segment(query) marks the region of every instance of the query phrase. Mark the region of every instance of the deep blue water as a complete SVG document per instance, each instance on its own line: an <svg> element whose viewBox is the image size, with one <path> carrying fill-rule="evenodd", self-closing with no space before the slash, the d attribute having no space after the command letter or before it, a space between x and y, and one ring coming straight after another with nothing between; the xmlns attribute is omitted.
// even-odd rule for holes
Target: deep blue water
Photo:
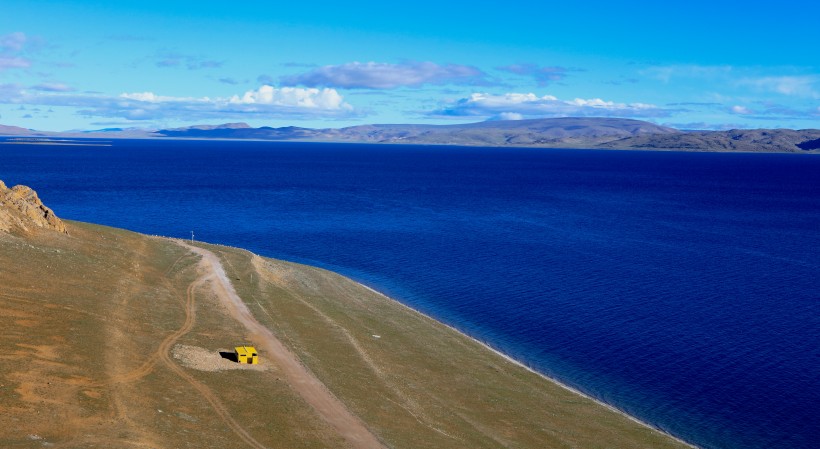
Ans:
<svg viewBox="0 0 820 449"><path fill-rule="evenodd" d="M237 142L115 141L112 147L0 145L0 178L8 184L30 184L61 217L110 225L147 233L190 238L191 229L199 240L244 247L264 255L320 265L346 274L463 330L539 370L704 448L819 448L820 439L820 156L469 148Z"/></svg>

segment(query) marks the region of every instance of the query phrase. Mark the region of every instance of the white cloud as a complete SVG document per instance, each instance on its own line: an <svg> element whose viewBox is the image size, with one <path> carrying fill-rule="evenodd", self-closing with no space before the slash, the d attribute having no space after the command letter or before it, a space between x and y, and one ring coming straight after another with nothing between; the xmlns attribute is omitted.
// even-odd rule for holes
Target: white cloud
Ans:
<svg viewBox="0 0 820 449"><path fill-rule="evenodd" d="M631 103L629 104L617 103L610 101L605 101L599 98L589 99L583 99L577 98L566 103L582 107L597 108L601 109L618 110L628 109L637 111L644 110L656 109L657 107L651 104L641 103Z"/></svg>
<svg viewBox="0 0 820 449"><path fill-rule="evenodd" d="M603 100L599 98L585 99L561 100L551 95L538 96L533 93L508 93L501 95L496 95L485 93L476 93L456 101L430 114L442 116L465 116L488 117L499 116L503 114L516 114L521 117L597 116L642 117L655 117L668 116L670 111L651 104L641 103L619 103Z"/></svg>
<svg viewBox="0 0 820 449"><path fill-rule="evenodd" d="M155 93L149 92L144 92L140 93L124 93L120 94L121 99L122 98L144 102L155 102L159 101L159 97L154 94Z"/></svg>
<svg viewBox="0 0 820 449"><path fill-rule="evenodd" d="M441 65L431 62L407 62L398 64L371 62L363 63L355 62L338 65L329 65L317 68L302 74L281 78L284 84L314 87L324 86L342 88L389 89L401 87L416 87L428 84L462 84L487 85L486 74L476 67L456 64L449 64Z"/></svg>
<svg viewBox="0 0 820 449"><path fill-rule="evenodd" d="M241 97L237 95L227 98L165 96L150 92L121 93L118 97L98 94L59 92L44 90L28 90L18 85L0 85L0 103L8 104L62 106L77 108L79 114L98 117L125 118L131 120L185 119L192 120L218 120L240 118L274 118L285 117L291 119L340 118L354 116L360 114L333 89L311 89L264 86L257 90L247 92Z"/></svg>
<svg viewBox="0 0 820 449"><path fill-rule="evenodd" d="M499 120L520 120L525 119L523 115L519 113L509 112L504 112L500 114L499 115Z"/></svg>
<svg viewBox="0 0 820 449"><path fill-rule="evenodd" d="M136 93L122 93L119 97L125 99L148 103L169 103L173 102L180 103L207 103L211 102L211 99L207 97L196 98L192 97L176 97L156 95L152 92L138 92Z"/></svg>
<svg viewBox="0 0 820 449"><path fill-rule="evenodd" d="M732 113L742 115L748 115L753 113L751 110L744 106L736 105L731 108Z"/></svg>
<svg viewBox="0 0 820 449"><path fill-rule="evenodd" d="M328 88L321 89L313 88L302 88L288 87L276 88L269 85L265 85L256 90L247 92L241 97L234 95L230 100L230 104L257 105L269 105L331 110L352 109L350 105L344 102L342 97L336 90Z"/></svg>

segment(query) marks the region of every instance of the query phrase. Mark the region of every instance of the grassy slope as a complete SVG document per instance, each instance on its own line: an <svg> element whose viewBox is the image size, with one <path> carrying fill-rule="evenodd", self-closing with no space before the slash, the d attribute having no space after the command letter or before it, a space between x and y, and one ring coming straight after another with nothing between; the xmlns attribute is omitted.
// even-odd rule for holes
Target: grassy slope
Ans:
<svg viewBox="0 0 820 449"><path fill-rule="evenodd" d="M120 230L69 222L70 237L47 232L25 238L0 233L0 346L0 447L43 447L44 441L59 447L156 448L244 447L215 410L214 401L223 405L228 414L257 440L270 448L343 447L343 441L279 378L275 365L264 371L201 372L184 368L189 378L176 374L163 354L176 343L219 350L253 338L227 316L215 299L203 288L194 292L192 313L186 315L186 289L196 277L194 256L170 242ZM315 268L254 257L245 251L206 245L220 256L238 291L259 321L265 324L390 447L666 448L684 446L557 386L509 362L454 331L335 274Z"/></svg>
<svg viewBox="0 0 820 449"><path fill-rule="evenodd" d="M225 448L243 447L195 386L178 376L163 363L158 352L164 341L184 326L186 289L195 276L195 258L175 244L124 231L79 223L69 223L70 238L47 232L25 239L0 233L0 327L0 344L4 349L0 356L0 447L43 447L43 443L53 443L53 447L154 448ZM193 376L224 403L236 420L269 447L336 447L339 439L282 382L277 382L275 371L259 372L234 371L217 373L192 371ZM195 319L191 331L179 337L178 343L225 350L245 338L239 325L225 319L220 307L202 291L195 298Z"/></svg>
<svg viewBox="0 0 820 449"><path fill-rule="evenodd" d="M332 272L312 267L252 256L247 251L207 245L220 256L237 290L259 320L289 346L316 375L384 440L394 447L465 448L502 447L540 448L650 448L681 447L685 446L557 385L510 362L461 334Z"/></svg>

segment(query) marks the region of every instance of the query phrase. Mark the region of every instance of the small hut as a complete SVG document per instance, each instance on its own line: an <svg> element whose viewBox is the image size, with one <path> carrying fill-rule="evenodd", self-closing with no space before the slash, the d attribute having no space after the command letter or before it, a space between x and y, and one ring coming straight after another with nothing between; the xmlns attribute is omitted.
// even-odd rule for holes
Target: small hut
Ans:
<svg viewBox="0 0 820 449"><path fill-rule="evenodd" d="M252 346L248 346L244 345L235 347L235 353L237 362L241 364L258 364L258 355L257 350Z"/></svg>

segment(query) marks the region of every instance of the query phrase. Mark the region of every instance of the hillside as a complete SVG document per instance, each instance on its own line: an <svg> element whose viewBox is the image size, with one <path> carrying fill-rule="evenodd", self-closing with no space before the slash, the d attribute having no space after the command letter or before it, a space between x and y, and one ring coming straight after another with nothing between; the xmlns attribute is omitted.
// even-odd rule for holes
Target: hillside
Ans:
<svg viewBox="0 0 820 449"><path fill-rule="evenodd" d="M38 143L39 138L58 139L117 139L149 139L153 138L255 140L399 144L518 147L700 151L741 152L788 152L795 153L820 152L820 130L758 129L746 129L725 131L683 131L643 121L630 119L585 117L581 118L567 117L508 121L488 121L475 123L446 125L381 124L317 129L290 126L275 128L266 126L255 128L245 123L231 123L219 125L203 125L159 130L135 129L109 129L58 133L33 131L21 128L0 126L0 136L19 136L17 143Z"/></svg>
<svg viewBox="0 0 820 449"><path fill-rule="evenodd" d="M465 124L443 125L365 125L336 129L313 129L293 127L274 128L264 127L260 128L240 127L227 125L219 127L194 127L156 131L157 136L184 138L211 138L328 141L338 142L431 144L482 146L562 146L595 145L599 143L638 135L679 133L676 130L636 120L605 118L555 118L512 121L493 121Z"/></svg>
<svg viewBox="0 0 820 449"><path fill-rule="evenodd" d="M599 147L626 149L669 149L693 151L726 151L749 152L815 152L820 149L820 130L755 129L751 130L705 131L695 131L672 134L657 134L632 136L604 143Z"/></svg>
<svg viewBox="0 0 820 449"><path fill-rule="evenodd" d="M462 448L681 448L687 446L531 372L458 333L342 276L316 268L264 258L238 249L176 241L78 222L65 222L68 234L47 229L27 234L0 232L0 297L3 352L0 356L0 447L215 448L317 448L321 447ZM263 362L256 367L240 366L224 357L235 344L256 344Z"/></svg>
<svg viewBox="0 0 820 449"><path fill-rule="evenodd" d="M820 151L820 130L757 129L721 131L682 131L638 120L611 118L552 118L511 121L491 121L467 124L445 125L366 125L335 129L313 129L292 127L278 128L223 125L219 127L196 127L157 131L156 136L183 138L205 138L324 141L333 142L369 143L439 144L471 146L504 146L657 150L763 152L794 152L799 153Z"/></svg>
<svg viewBox="0 0 820 449"><path fill-rule="evenodd" d="M40 135L41 133L28 129L15 126L0 125L0 136L25 136Z"/></svg>

